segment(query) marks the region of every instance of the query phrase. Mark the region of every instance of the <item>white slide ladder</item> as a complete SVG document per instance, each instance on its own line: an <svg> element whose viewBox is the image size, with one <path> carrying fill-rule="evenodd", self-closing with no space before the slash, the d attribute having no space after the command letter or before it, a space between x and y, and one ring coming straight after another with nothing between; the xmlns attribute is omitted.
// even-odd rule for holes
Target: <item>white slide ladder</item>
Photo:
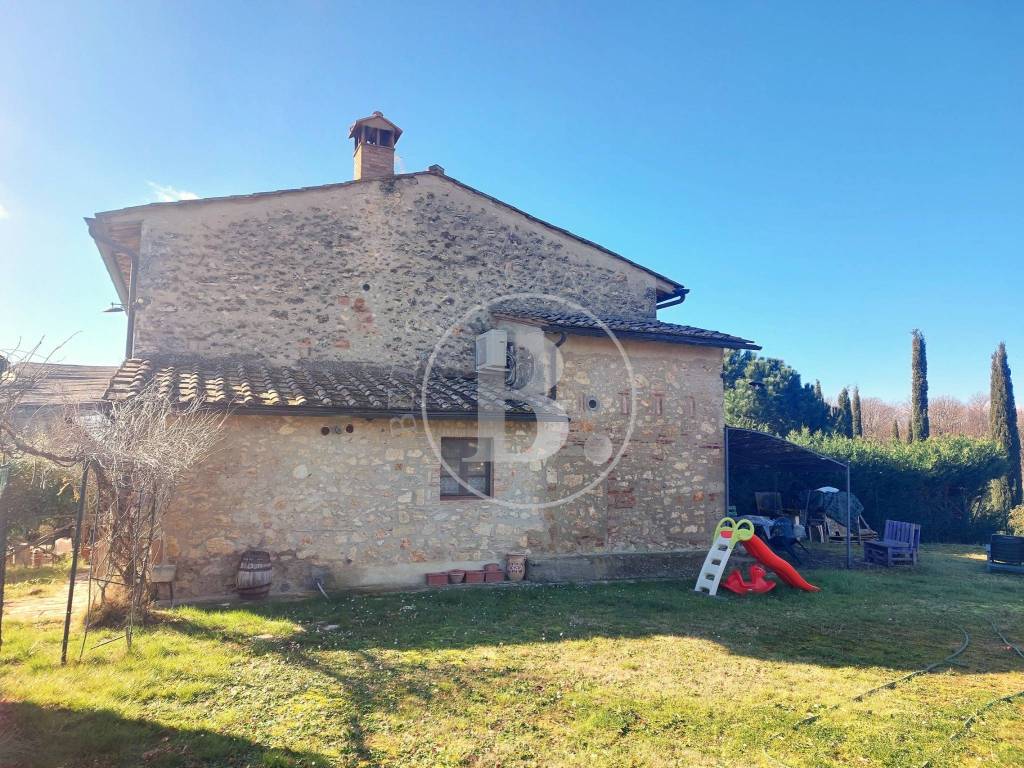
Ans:
<svg viewBox="0 0 1024 768"><path fill-rule="evenodd" d="M742 520L738 522L726 516L718 524L714 532L713 541L700 572L694 591L705 593L711 596L716 595L720 582L733 549L738 542L749 540L754 534L753 524L748 520Z"/></svg>

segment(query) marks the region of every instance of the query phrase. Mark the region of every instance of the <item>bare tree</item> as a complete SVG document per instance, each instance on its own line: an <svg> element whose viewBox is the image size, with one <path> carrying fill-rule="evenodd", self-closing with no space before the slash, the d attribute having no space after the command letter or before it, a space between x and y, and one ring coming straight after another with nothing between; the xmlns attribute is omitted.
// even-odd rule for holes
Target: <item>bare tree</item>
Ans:
<svg viewBox="0 0 1024 768"><path fill-rule="evenodd" d="M905 425L909 414L909 405L905 402L895 403L886 401L873 397L864 397L861 401L861 407L863 431L866 438L883 441L891 441L893 421L898 421L901 425Z"/></svg>
<svg viewBox="0 0 1024 768"><path fill-rule="evenodd" d="M123 401L111 403L107 412L83 411L73 403L65 403L47 419L19 419L18 407L28 392L40 385L45 375L45 365L13 365L0 380L0 445L16 452L42 458L64 467L78 465L90 467L97 490L93 526L96 550L103 553L95 569L107 585L118 584L128 603L127 639L130 646L132 621L147 592L147 567L153 541L159 536L162 507L175 484L188 470L208 457L219 438L225 414L204 409L201 398L182 406L173 402L152 385ZM20 359L38 362L38 346Z"/></svg>

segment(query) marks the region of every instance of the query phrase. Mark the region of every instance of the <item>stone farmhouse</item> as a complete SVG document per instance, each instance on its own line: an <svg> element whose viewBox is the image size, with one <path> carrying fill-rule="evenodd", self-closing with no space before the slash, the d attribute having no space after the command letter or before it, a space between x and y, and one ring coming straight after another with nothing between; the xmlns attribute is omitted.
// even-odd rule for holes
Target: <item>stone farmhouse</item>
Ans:
<svg viewBox="0 0 1024 768"><path fill-rule="evenodd" d="M353 124L355 180L325 186L139 206L96 214L87 224L128 316L127 355L104 395L110 401L129 398L152 385L182 404L196 400L228 414L218 451L174 492L165 512L161 557L176 566L176 594L206 597L231 592L242 552L252 547L272 552L275 592L308 591L317 577L338 588L421 584L425 573L504 560L507 553L526 553L541 574L545 563L571 564L575 577L604 574L607 558L671 556L705 546L723 507L723 349L758 348L744 338L657 320L657 309L682 303L688 288L665 276L457 181L437 165L424 172L395 174L393 160L402 130L378 112Z"/></svg>

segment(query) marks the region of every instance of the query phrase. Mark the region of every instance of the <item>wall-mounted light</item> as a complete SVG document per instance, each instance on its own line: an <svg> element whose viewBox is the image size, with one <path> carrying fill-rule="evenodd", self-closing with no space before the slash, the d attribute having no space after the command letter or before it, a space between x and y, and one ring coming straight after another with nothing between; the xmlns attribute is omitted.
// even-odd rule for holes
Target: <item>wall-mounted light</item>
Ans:
<svg viewBox="0 0 1024 768"><path fill-rule="evenodd" d="M116 303L111 303L111 305L107 308L101 311L104 313L118 313L126 311L126 307L122 304Z"/></svg>

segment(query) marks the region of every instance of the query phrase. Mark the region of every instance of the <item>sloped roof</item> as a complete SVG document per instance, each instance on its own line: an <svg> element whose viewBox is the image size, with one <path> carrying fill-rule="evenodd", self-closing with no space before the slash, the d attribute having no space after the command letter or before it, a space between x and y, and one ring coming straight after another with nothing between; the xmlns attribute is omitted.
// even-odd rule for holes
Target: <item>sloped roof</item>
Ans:
<svg viewBox="0 0 1024 768"><path fill-rule="evenodd" d="M164 361L130 358L117 371L105 393L106 399L117 402L138 394L151 384L174 403L183 406L198 401L207 406L234 410L240 413L261 413L272 412L298 414L339 413L369 417L396 414L421 413L421 396L425 393L427 415L454 418L476 416L480 399L492 406L499 403L499 394L473 377L433 373L423 388L423 377L410 370L385 368L361 363L320 364L306 367L272 367L256 362ZM535 403L526 399L505 401L506 417L512 419L556 418L560 415L544 409L545 399Z"/></svg>
<svg viewBox="0 0 1024 768"><path fill-rule="evenodd" d="M497 316L537 321L545 331L561 332L591 335L605 335L603 323L619 337L733 349L744 349L759 350L760 346L749 340L717 331L664 322L654 318L633 318L610 316L596 316L533 305L511 303L498 305L491 313Z"/></svg>
<svg viewBox="0 0 1024 768"><path fill-rule="evenodd" d="M16 376L39 377L38 383L26 392L20 399L19 408L35 408L51 406L61 406L66 404L97 405L104 401L104 395L112 378L119 369L114 366L96 366L44 363L21 363L12 367L12 373Z"/></svg>

